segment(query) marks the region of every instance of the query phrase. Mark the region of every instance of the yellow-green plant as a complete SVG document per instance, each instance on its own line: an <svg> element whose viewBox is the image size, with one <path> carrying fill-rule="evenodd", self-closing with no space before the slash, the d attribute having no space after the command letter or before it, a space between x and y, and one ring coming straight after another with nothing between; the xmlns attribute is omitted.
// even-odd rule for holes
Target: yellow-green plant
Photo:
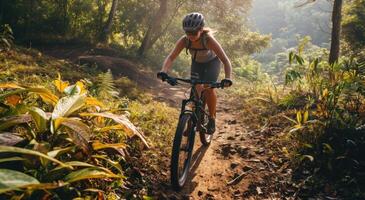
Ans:
<svg viewBox="0 0 365 200"><path fill-rule="evenodd" d="M143 134L138 131L126 116L112 113L99 101L94 97L90 96L82 80L72 85L67 82L62 81L60 75L54 82L54 90L41 87L30 87L13 83L0 83L0 197L16 196L25 198L40 199L45 196L50 196L54 195L60 197L70 195L66 190L56 190L56 188L68 188L83 185L83 187L98 187L106 190L106 185L111 182L118 183L112 185L121 185L124 179L123 170L117 161L122 160L126 146L125 141L116 141L112 144L102 142L103 138L98 138L97 135L110 133L119 131L127 137L139 137L147 148L148 146ZM106 149L113 149L119 156L113 155L114 161L109 157Z"/></svg>
<svg viewBox="0 0 365 200"><path fill-rule="evenodd" d="M306 99L309 99L298 109L305 110L296 113L296 120L286 117L296 125L288 130L289 141L287 151L301 162L305 160L313 161L306 166L311 166L313 171L320 169L322 175L328 175L332 178L350 185L355 190L361 190L356 185L352 184L359 180L357 174L364 160L362 153L365 149L364 131L365 117L365 63L360 63L353 59L343 59L331 65L324 61L320 61L318 58L310 61L305 60L299 55L295 53L289 53L289 59L290 63L295 63L287 74L287 83L293 86L291 89L293 93L298 93ZM312 120L304 120L310 118Z"/></svg>

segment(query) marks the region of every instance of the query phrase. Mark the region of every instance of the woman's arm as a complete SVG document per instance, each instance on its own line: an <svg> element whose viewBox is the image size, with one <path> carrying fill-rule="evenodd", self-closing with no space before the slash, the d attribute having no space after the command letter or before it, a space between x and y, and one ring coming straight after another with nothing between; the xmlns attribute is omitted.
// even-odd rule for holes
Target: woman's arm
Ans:
<svg viewBox="0 0 365 200"><path fill-rule="evenodd" d="M167 73L170 69L172 65L173 62L180 53L185 47L185 36L182 36L177 42L175 46L175 47L166 58L164 61L161 71Z"/></svg>
<svg viewBox="0 0 365 200"><path fill-rule="evenodd" d="M213 36L210 35L208 36L207 47L215 52L218 57L222 62L224 66L225 74L225 78L227 79L231 79L232 68L231 63L229 59L221 46L218 42Z"/></svg>

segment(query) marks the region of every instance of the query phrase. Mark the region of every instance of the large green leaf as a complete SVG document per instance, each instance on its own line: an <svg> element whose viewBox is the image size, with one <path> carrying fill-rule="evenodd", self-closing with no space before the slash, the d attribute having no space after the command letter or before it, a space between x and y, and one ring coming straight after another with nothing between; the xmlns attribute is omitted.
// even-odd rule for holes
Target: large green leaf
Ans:
<svg viewBox="0 0 365 200"><path fill-rule="evenodd" d="M52 119L54 120L61 117L66 117L70 115L85 105L86 99L86 95L74 95L70 96L67 96L60 99L56 105L53 111L52 115Z"/></svg>
<svg viewBox="0 0 365 200"><path fill-rule="evenodd" d="M62 125L67 127L71 129L73 131L68 131L67 133L74 143L84 150L87 154L91 152L91 146L89 145L89 141L91 132L88 126L81 121L76 118L59 118L55 120L55 127Z"/></svg>
<svg viewBox="0 0 365 200"><path fill-rule="evenodd" d="M68 147L59 149L55 149L51 151L48 152L47 155L53 158L55 158L74 149L73 145L72 147Z"/></svg>
<svg viewBox="0 0 365 200"><path fill-rule="evenodd" d="M45 88L24 88L18 87L21 88L14 91L11 91L4 94L0 95L0 101L1 101L5 98L12 95L21 93L26 92L34 93L38 95L42 98L44 102L49 103L53 105L57 103L58 101L58 97L55 95L49 90ZM15 88L17 87L12 87Z"/></svg>
<svg viewBox="0 0 365 200"><path fill-rule="evenodd" d="M26 188L28 190L48 190L57 188L62 187L68 184L69 183L67 183L60 181L59 182L47 183L33 184L27 185L21 188Z"/></svg>
<svg viewBox="0 0 365 200"><path fill-rule="evenodd" d="M47 129L47 122L49 119L49 118L45 112L39 108L35 107L31 107L29 110L30 113L32 117L37 129L39 133L42 133L46 131Z"/></svg>
<svg viewBox="0 0 365 200"><path fill-rule="evenodd" d="M108 144L100 143L99 141L95 141L92 145L93 149L95 150L99 150L109 148L115 149L115 148L119 149L123 149L127 147L128 146L124 143L118 143Z"/></svg>
<svg viewBox="0 0 365 200"><path fill-rule="evenodd" d="M21 115L13 116L2 118L0 120L0 130L3 130L16 125L24 123L28 123L28 122L32 121L32 119L31 115L27 114L23 114Z"/></svg>
<svg viewBox="0 0 365 200"><path fill-rule="evenodd" d="M110 113L104 112L106 113L80 113L80 116L96 116L108 118L112 119L117 123L121 124L124 128L124 132L125 131L130 134L138 136L140 138L147 148L149 148L149 146L143 134L139 131L137 129L130 121L126 116L122 115L117 115Z"/></svg>
<svg viewBox="0 0 365 200"><path fill-rule="evenodd" d="M0 159L0 163L5 162L20 161L24 161L27 159L20 157L10 157L8 158L4 158Z"/></svg>
<svg viewBox="0 0 365 200"><path fill-rule="evenodd" d="M81 92L81 90L79 86L75 84L70 86L69 86L64 89L64 91L66 94L71 96L72 95L79 95Z"/></svg>
<svg viewBox="0 0 365 200"><path fill-rule="evenodd" d="M77 161L71 161L69 162L65 162L65 164L75 167L97 167L95 166L85 162ZM65 168L63 166L59 166L55 168L51 171L55 171L57 170Z"/></svg>
<svg viewBox="0 0 365 200"><path fill-rule="evenodd" d="M24 154L32 155L47 159L56 163L60 165L68 168L73 169L73 167L62 162L56 159L42 153L35 151L27 149L16 147L12 147L0 145L0 153L3 152L8 152Z"/></svg>
<svg viewBox="0 0 365 200"><path fill-rule="evenodd" d="M7 169L0 169L0 193L2 193L16 189L17 189L20 187L22 187L33 184L39 184L39 181L33 177L28 175L21 172L16 171Z"/></svg>
<svg viewBox="0 0 365 200"><path fill-rule="evenodd" d="M105 161L109 164L113 166L115 168L120 172L121 175L123 172L121 165L120 166L119 162L115 161L113 161L107 158L107 156L103 155L93 155L92 157L94 158L101 159Z"/></svg>
<svg viewBox="0 0 365 200"><path fill-rule="evenodd" d="M64 179L65 181L70 183L81 180L85 179L100 178L122 178L122 177L111 172L106 172L105 170L97 168L85 168L87 169L83 169L76 171L72 172L65 177Z"/></svg>
<svg viewBox="0 0 365 200"><path fill-rule="evenodd" d="M27 140L23 137L18 133L3 132L5 133L0 133L0 145L11 146L13 146L25 140Z"/></svg>
<svg viewBox="0 0 365 200"><path fill-rule="evenodd" d="M31 92L37 94L41 97L44 102L49 103L53 105L55 105L58 101L58 97L51 92L51 91L45 88L28 88L29 92Z"/></svg>
<svg viewBox="0 0 365 200"><path fill-rule="evenodd" d="M101 143L98 141L96 141L92 143L92 146L93 150L98 151L98 150L107 149L113 149L117 152L123 156L125 156L125 152L123 150L128 146L124 143L120 143L108 144Z"/></svg>
<svg viewBox="0 0 365 200"><path fill-rule="evenodd" d="M15 83L0 83L0 88L3 89L22 89L23 87Z"/></svg>

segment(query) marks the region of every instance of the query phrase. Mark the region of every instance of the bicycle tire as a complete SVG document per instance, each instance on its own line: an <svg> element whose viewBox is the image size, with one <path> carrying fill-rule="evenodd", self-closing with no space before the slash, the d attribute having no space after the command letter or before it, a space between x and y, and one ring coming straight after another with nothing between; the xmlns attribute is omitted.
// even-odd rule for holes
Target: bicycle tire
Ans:
<svg viewBox="0 0 365 200"><path fill-rule="evenodd" d="M206 127L203 129L201 129L201 131L199 133L201 143L205 146L209 146L212 140L213 136L213 134L208 134L203 130L207 130L207 125L209 120L207 115L202 112L201 111L199 119L202 127ZM209 113L208 107L207 106L205 102L203 100L203 108L205 112L205 113Z"/></svg>
<svg viewBox="0 0 365 200"><path fill-rule="evenodd" d="M179 120L178 126L177 126L173 144L171 162L170 170L171 174L171 184L175 190L180 190L185 184L189 174L190 168L190 164L192 156L194 143L194 138L195 136L193 119L191 114L186 113L181 116ZM188 144L185 145L185 149L182 149L182 143L186 140ZM180 166L180 163L183 159L183 166ZM184 150L186 155L182 155L181 153L185 153L181 150ZM182 156L186 157L182 159Z"/></svg>

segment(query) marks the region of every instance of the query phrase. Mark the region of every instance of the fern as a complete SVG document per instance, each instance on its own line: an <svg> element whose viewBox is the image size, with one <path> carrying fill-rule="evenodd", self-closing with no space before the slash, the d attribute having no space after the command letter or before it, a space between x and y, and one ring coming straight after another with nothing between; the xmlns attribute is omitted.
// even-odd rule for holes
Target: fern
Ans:
<svg viewBox="0 0 365 200"><path fill-rule="evenodd" d="M111 72L109 68L108 71L104 73L99 74L97 78L96 91L96 95L103 99L107 99L112 97L116 97L120 94L119 93L116 88L115 85L112 73Z"/></svg>
<svg viewBox="0 0 365 200"><path fill-rule="evenodd" d="M0 36L0 51L6 51L10 49L13 43L14 37L13 38L13 33L11 27L7 24L6 24L1 27Z"/></svg>

